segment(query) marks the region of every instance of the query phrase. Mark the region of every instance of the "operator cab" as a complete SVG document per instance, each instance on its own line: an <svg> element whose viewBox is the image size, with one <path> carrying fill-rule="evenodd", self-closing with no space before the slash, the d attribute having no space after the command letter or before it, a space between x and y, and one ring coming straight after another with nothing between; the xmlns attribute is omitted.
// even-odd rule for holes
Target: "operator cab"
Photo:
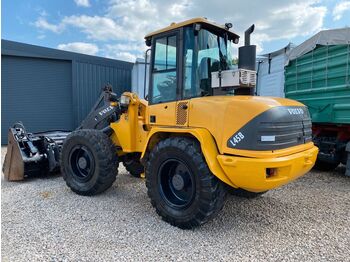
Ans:
<svg viewBox="0 0 350 262"><path fill-rule="evenodd" d="M167 27L149 34L145 37L147 46L151 46L151 53L150 80L148 98L150 105L174 101L187 100L193 98L206 96L244 94L252 94L255 84L255 46L246 45L245 48L250 48L250 51L244 52L246 56L238 59L245 64L249 65L238 69L237 61L234 57L234 45L239 43L239 36L230 30L233 24L226 24L223 26L210 22L204 18L196 18L180 23L174 23ZM247 64L247 58L251 60Z"/></svg>

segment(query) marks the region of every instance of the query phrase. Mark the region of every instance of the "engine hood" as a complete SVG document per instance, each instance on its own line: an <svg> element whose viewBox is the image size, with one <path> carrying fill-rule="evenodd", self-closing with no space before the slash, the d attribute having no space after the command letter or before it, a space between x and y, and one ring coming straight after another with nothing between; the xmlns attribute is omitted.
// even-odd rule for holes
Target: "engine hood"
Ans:
<svg viewBox="0 0 350 262"><path fill-rule="evenodd" d="M269 122L265 128L276 127L273 132L279 132L284 123L296 121L300 121L303 126L303 120L310 120L307 108L302 104L293 100L281 98L250 96L214 96L212 97L203 97L190 100L189 121L189 126L194 127L200 127L208 129L216 141L220 154L234 154L245 155L245 151L253 150L260 151L271 151L286 148L297 144L275 141L276 145L266 146L270 143L271 145L273 141L262 141L259 146L254 142L263 139L272 140L273 134L267 133L259 133L263 122ZM275 137L278 141L283 136L279 137ZM291 127L286 127L285 132ZM304 132L299 130L298 132Z"/></svg>

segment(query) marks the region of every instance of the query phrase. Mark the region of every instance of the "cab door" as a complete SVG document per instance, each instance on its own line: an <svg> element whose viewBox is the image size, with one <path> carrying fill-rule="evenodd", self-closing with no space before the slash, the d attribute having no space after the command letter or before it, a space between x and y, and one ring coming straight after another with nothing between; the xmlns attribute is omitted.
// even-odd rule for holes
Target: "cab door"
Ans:
<svg viewBox="0 0 350 262"><path fill-rule="evenodd" d="M151 75L149 93L149 121L150 125L172 126L176 125L176 109L177 101L179 98L179 55L179 30L157 36L152 39L152 56Z"/></svg>

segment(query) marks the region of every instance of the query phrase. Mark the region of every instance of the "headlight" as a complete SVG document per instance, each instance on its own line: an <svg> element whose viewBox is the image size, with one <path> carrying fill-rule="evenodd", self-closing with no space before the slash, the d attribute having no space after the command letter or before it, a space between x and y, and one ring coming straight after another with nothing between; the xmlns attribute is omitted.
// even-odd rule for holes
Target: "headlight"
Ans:
<svg viewBox="0 0 350 262"><path fill-rule="evenodd" d="M123 106L128 106L130 103L130 97L128 96L122 95L120 99L120 105Z"/></svg>

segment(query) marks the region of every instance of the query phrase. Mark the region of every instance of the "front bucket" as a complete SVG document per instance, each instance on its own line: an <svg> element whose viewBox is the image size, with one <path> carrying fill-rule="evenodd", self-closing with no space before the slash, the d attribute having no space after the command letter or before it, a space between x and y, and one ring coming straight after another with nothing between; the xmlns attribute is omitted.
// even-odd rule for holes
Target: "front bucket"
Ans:
<svg viewBox="0 0 350 262"><path fill-rule="evenodd" d="M3 171L5 178L9 181L19 181L24 179L24 163L22 157L20 148L18 143L14 136L14 134L12 130L12 128L10 128L8 134L8 142L7 151L4 162L3 167Z"/></svg>

